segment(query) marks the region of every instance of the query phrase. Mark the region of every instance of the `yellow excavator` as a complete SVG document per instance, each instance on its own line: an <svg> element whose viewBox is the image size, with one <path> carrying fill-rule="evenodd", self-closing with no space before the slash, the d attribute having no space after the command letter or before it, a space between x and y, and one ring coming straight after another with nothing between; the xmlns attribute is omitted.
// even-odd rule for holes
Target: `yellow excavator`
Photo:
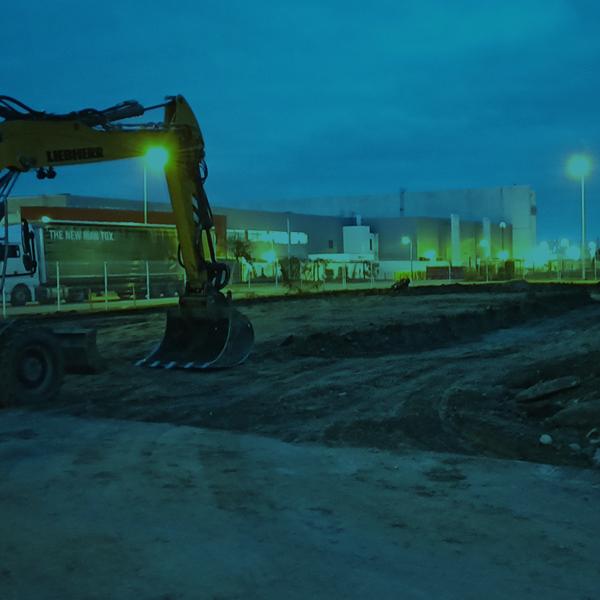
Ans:
<svg viewBox="0 0 600 600"><path fill-rule="evenodd" d="M162 341L152 354L138 361L139 366L192 369L215 369L231 367L243 362L252 350L254 335L250 321L232 306L230 294L224 295L222 291L229 281L228 265L217 261L213 235L213 216L204 188L207 172L203 137L197 120L187 101L181 96L167 97L164 103L146 107L135 101L126 101L103 110L86 109L64 114L52 114L35 110L9 96L0 96L0 221L1 293L7 276L9 197L20 174L33 170L39 179L54 178L58 167L131 158L143 156L151 146L159 145L167 150L169 159L164 169L179 240L179 260L186 273L186 287L177 308L168 311L166 330ZM51 397L58 394L63 362L60 340L47 328L32 320L28 322L6 321L0 325L0 405ZM37 266L28 223L22 222L23 262L26 270L33 273ZM165 109L162 122L144 123L126 121L156 109Z"/></svg>

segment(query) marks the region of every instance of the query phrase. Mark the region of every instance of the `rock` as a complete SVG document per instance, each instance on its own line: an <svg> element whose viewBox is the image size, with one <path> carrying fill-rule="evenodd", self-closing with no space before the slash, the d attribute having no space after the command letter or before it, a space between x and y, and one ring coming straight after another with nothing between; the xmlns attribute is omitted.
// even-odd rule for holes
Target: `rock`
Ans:
<svg viewBox="0 0 600 600"><path fill-rule="evenodd" d="M586 438L591 445L589 449L593 455L594 450L593 446L600 444L600 432L598 428L594 427L586 434Z"/></svg>
<svg viewBox="0 0 600 600"><path fill-rule="evenodd" d="M542 434L539 439L539 442L543 445L550 446L553 442L553 441L552 437L548 434Z"/></svg>
<svg viewBox="0 0 600 600"><path fill-rule="evenodd" d="M592 458L592 462L595 466L600 467L600 448L597 448Z"/></svg>
<svg viewBox="0 0 600 600"><path fill-rule="evenodd" d="M581 427L587 429L596 425L600 426L600 400L582 402L561 410L544 421L545 424L555 427Z"/></svg>
<svg viewBox="0 0 600 600"><path fill-rule="evenodd" d="M579 443L572 443L567 447L574 452L580 452L582 449Z"/></svg>
<svg viewBox="0 0 600 600"><path fill-rule="evenodd" d="M575 388L581 384L581 378L574 376L565 376L557 379L539 382L532 386L518 393L515 398L519 402L532 402L543 399L559 392Z"/></svg>

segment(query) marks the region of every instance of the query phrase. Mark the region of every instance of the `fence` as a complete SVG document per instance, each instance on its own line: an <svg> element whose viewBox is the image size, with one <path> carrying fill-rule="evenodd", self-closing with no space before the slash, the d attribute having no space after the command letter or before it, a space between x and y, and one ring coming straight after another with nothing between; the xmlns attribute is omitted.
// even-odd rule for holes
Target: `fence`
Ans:
<svg viewBox="0 0 600 600"><path fill-rule="evenodd" d="M82 305L95 310L102 304L107 311L112 304L132 303L136 305L140 302L161 299L175 299L183 293L186 281L184 270L175 262L143 260L103 262L91 264L83 262L66 260L42 264L34 277L26 275L7 278L2 295L3 316L7 315L9 307L22 308L25 304L29 308L32 304L40 307L40 312L58 311L77 308L82 310Z"/></svg>
<svg viewBox="0 0 600 600"><path fill-rule="evenodd" d="M97 263L91 273L88 264L68 261L46 265L42 286L30 277L8 278L2 294L2 316L67 311L107 311L150 306L154 304L176 304L185 287L185 271L176 263L140 260ZM437 266L412 271L386 271L379 262L364 261L340 263L317 260L288 259L269 263L230 262L231 280L229 287L236 297L282 294L297 292L330 291L353 289L388 288L393 281L406 277L411 279L414 285L455 282L491 282L519 278L535 281L581 281L581 264L572 261L568 264L550 264L543 267L526 267L518 263L508 270L505 264L497 262L481 263L471 268L462 268ZM598 281L599 272L593 260L586 267L586 280ZM28 294L14 296L16 286L28 286Z"/></svg>

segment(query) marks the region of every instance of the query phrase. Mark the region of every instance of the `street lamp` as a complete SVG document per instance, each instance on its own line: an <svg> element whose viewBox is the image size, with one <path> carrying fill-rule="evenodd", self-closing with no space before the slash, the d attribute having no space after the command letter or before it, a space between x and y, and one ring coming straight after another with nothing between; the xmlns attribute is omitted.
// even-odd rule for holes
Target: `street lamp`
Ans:
<svg viewBox="0 0 600 600"><path fill-rule="evenodd" d="M507 226L506 222L502 221L499 224L499 225L501 232L501 249L503 253L504 251L504 242L505 230Z"/></svg>
<svg viewBox="0 0 600 600"><path fill-rule="evenodd" d="M413 278L413 242L411 237L407 236L402 236L401 241L403 245L409 245L410 251L410 267L411 281Z"/></svg>
<svg viewBox="0 0 600 600"><path fill-rule="evenodd" d="M488 239L485 238L480 240L480 246L484 251L485 262L486 274L486 282L489 281L489 267L488 260L490 247Z"/></svg>
<svg viewBox="0 0 600 600"><path fill-rule="evenodd" d="M585 209L585 177L591 172L591 161L588 156L581 154L576 154L571 157L567 164L567 173L572 177L576 179L580 179L581 189L581 251L580 249L582 279L585 280L586 274L586 268L585 264L586 250L585 242L586 234Z"/></svg>
<svg viewBox="0 0 600 600"><path fill-rule="evenodd" d="M147 224L148 220L148 195L147 174L148 168L155 171L162 171L167 163L169 158L168 152L164 147L160 147L150 147L144 156L143 163L143 202L144 224Z"/></svg>

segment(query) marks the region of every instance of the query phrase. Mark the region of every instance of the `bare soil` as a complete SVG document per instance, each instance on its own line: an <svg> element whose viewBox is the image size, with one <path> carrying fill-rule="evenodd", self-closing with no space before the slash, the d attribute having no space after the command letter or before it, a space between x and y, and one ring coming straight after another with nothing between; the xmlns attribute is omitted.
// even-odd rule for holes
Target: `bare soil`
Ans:
<svg viewBox="0 0 600 600"><path fill-rule="evenodd" d="M559 464L592 465L600 442L600 303L595 302L589 288L566 286L530 286L519 284L510 286L416 288L404 293L343 294L255 301L239 307L254 323L257 345L246 363L232 370L213 372L167 371L133 367L135 361L150 352L162 336L166 316L160 312L78 318L78 324L97 327L99 349L108 362L107 370L97 375L67 377L60 399L32 409L75 415L151 421L256 433L295 442L358 446L410 453L412 448ZM542 434L551 435L551 443L540 443ZM571 377L571 385L559 385L564 377Z"/></svg>

